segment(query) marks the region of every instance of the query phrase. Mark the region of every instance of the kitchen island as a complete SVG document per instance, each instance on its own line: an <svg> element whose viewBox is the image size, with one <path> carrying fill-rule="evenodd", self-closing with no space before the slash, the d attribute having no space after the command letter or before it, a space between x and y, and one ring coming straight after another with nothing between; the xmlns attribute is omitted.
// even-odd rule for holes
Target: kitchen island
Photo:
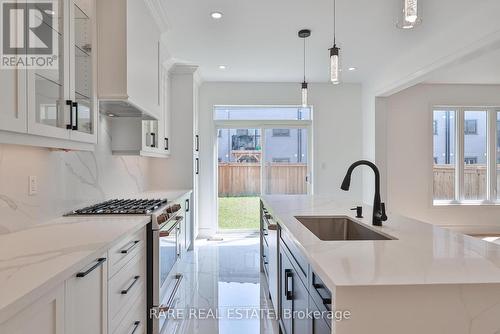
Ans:
<svg viewBox="0 0 500 334"><path fill-rule="evenodd" d="M304 270L303 286L307 288L316 275L331 293L331 310L347 312L350 316L339 321L331 320L331 332L338 334L381 333L429 334L436 333L470 333L483 334L500 332L500 246L443 228L388 212L389 219L380 227L371 225L371 208L365 207L364 218L355 218L355 213L350 210L356 204L340 201L332 196L262 196L262 204L270 219L277 224L278 249L282 244L289 245L285 253L297 260L296 263L307 263L308 268ZM357 223L393 240L363 240L329 241L321 240L295 217L349 217ZM287 291L283 286L292 284L282 277L278 277L280 295ZM285 305L288 298L277 297L273 301L274 305ZM278 258L283 258L280 250L270 249L271 253L278 252ZM299 287L298 280L294 280L293 290ZM312 328L311 333L321 333ZM309 300L309 307L314 305Z"/></svg>

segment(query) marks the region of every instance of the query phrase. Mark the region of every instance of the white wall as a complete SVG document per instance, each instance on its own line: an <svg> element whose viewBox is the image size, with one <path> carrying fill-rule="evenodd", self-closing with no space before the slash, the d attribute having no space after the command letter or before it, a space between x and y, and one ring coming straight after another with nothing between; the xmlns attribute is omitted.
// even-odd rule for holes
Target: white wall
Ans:
<svg viewBox="0 0 500 334"><path fill-rule="evenodd" d="M309 102L314 108L314 169L313 180L316 194L335 194L342 198L361 199L362 182L360 172L355 172L350 193L340 191L340 184L350 163L361 158L362 150L361 85L347 84L336 86L326 84L310 84L309 95ZM281 83L241 83L227 82L223 83L207 82L200 87L200 122L201 150L200 155L203 167L200 176L200 234L205 235L216 233L215 178L216 174L215 163L216 151L215 130L213 120L213 105L295 105L300 104L300 93L299 84Z"/></svg>
<svg viewBox="0 0 500 334"><path fill-rule="evenodd" d="M420 84L400 92L387 98L385 115L376 114L377 118L386 116L387 139L385 144L387 160L387 191L388 195L387 204L389 210L398 212L406 216L412 217L436 224L449 225L500 225L500 207L470 206L432 207L432 166L433 160L432 105L500 105L500 86L492 85L440 85Z"/></svg>
<svg viewBox="0 0 500 334"><path fill-rule="evenodd" d="M107 118L101 116L99 134L99 144L94 152L75 152L53 151L48 149L14 145L0 144L0 234L18 230L36 224L42 223L60 216L74 209L112 197L125 197L129 194L145 190L148 163L150 159L137 157L120 157L111 155ZM28 180L30 175L37 176L39 185L38 194L34 196L28 196Z"/></svg>

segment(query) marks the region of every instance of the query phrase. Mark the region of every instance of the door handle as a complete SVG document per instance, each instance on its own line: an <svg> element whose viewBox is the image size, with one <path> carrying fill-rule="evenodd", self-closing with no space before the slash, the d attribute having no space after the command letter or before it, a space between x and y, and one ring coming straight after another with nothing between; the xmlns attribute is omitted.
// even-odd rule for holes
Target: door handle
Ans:
<svg viewBox="0 0 500 334"><path fill-rule="evenodd" d="M154 148L155 146L156 148L156 134L154 133L150 133L150 135L152 138L152 143L150 147Z"/></svg>
<svg viewBox="0 0 500 334"><path fill-rule="evenodd" d="M98 267L102 265L106 260L106 258L99 258L93 266L87 270L86 271L77 273L76 276L78 278L82 278L88 275L89 274Z"/></svg>
<svg viewBox="0 0 500 334"><path fill-rule="evenodd" d="M187 198L185 202L186 204L186 210L184 211L189 212L190 210L190 200L188 199Z"/></svg>
<svg viewBox="0 0 500 334"><path fill-rule="evenodd" d="M198 152L200 147L199 146L200 142L199 141L199 135L195 135L195 151Z"/></svg>
<svg viewBox="0 0 500 334"><path fill-rule="evenodd" d="M75 114L74 125L72 125L72 130L78 130L78 112L79 114L78 103L76 102L72 102L72 107L75 108Z"/></svg>
<svg viewBox="0 0 500 334"><path fill-rule="evenodd" d="M169 150L169 139L165 137L164 139L165 141L165 150Z"/></svg>
<svg viewBox="0 0 500 334"><path fill-rule="evenodd" d="M198 175L200 170L199 169L200 165L199 162L199 158L196 158L196 167L195 165L196 170L196 174Z"/></svg>
<svg viewBox="0 0 500 334"><path fill-rule="evenodd" d="M69 124L66 125L66 129L71 130L73 127L73 111L72 106L73 108L73 102L70 100L66 100L66 105L69 106L70 115L70 119Z"/></svg>
<svg viewBox="0 0 500 334"><path fill-rule="evenodd" d="M292 300L293 298L293 274L291 269L286 269L285 272L285 288L286 300Z"/></svg>

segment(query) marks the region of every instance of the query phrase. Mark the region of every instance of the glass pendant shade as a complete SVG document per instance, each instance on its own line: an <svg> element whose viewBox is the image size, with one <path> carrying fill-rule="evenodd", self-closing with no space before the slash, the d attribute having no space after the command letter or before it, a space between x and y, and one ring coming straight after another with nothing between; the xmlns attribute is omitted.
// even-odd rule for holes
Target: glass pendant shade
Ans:
<svg viewBox="0 0 500 334"><path fill-rule="evenodd" d="M330 50L330 79L333 84L339 84L340 82L340 50L335 44Z"/></svg>
<svg viewBox="0 0 500 334"><path fill-rule="evenodd" d="M403 29L411 29L413 28L422 22L421 16L421 3L417 0L402 0L402 12L401 16L398 21L397 27Z"/></svg>
<svg viewBox="0 0 500 334"><path fill-rule="evenodd" d="M302 99L302 107L305 108L308 106L308 86L307 82L303 82L301 87Z"/></svg>

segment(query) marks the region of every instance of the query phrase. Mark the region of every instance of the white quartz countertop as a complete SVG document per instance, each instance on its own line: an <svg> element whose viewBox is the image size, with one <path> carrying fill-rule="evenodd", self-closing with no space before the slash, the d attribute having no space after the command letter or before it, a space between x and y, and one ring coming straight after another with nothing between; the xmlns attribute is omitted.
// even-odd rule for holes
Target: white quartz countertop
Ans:
<svg viewBox="0 0 500 334"><path fill-rule="evenodd" d="M147 216L134 215L118 216L108 215L104 216L71 216L58 218L49 222L11 233L0 234L0 323L39 297L97 258L123 238L134 233L150 222L151 218ZM174 201L190 193L188 188L178 190L155 190L132 194L117 194L111 198L148 198L155 199L166 198L170 201Z"/></svg>
<svg viewBox="0 0 500 334"><path fill-rule="evenodd" d="M126 236L132 234L150 222L150 216L102 216L100 217L63 217L46 224L41 224L31 228L8 234L0 235L0 322L11 316L24 307L51 289L60 284L71 275L94 260L109 248Z"/></svg>
<svg viewBox="0 0 500 334"><path fill-rule="evenodd" d="M483 241L448 229L397 215L388 212L388 221L384 222L382 227L371 226L371 207L364 206L363 219L356 219L354 212L349 209L356 205L352 203L341 203L332 196L307 196L303 195L285 196L274 195L262 197L266 207L283 228L291 234L293 240L307 258L313 269L330 289L343 286L404 285L437 284L500 283L500 245ZM396 238L397 240L363 241L323 241L318 238L297 220L294 216L347 216L378 231Z"/></svg>

